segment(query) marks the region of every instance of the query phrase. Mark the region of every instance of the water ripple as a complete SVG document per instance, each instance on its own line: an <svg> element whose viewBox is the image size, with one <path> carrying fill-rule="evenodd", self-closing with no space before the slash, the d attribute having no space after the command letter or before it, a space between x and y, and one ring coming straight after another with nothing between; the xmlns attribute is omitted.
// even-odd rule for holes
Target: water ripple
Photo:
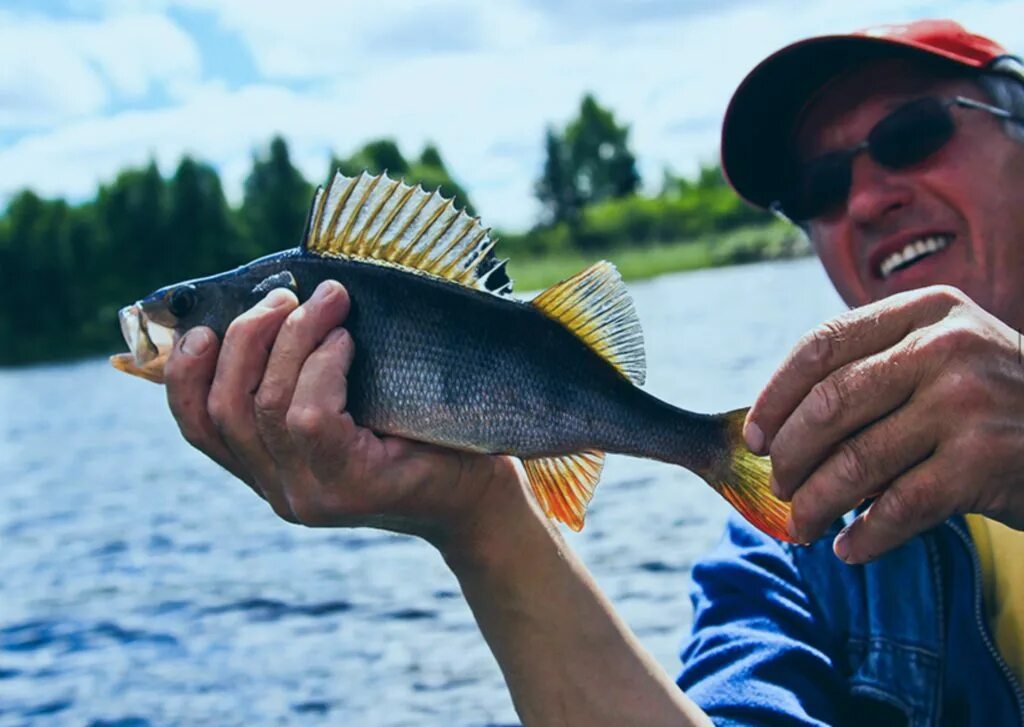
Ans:
<svg viewBox="0 0 1024 727"><path fill-rule="evenodd" d="M350 602L340 600L300 605L291 605L277 600L262 598L252 598L232 603L200 609L199 615L212 615L235 612L242 612L251 614L254 619L271 621L293 616L300 616L319 617L352 610L353 606Z"/></svg>
<svg viewBox="0 0 1024 727"><path fill-rule="evenodd" d="M149 643L164 646L178 646L178 640L170 634L125 628L113 622L105 621L90 625L52 620L36 620L0 628L0 650L11 652L31 652L53 647L61 648L66 654L95 648L99 643L108 642L119 644Z"/></svg>
<svg viewBox="0 0 1024 727"><path fill-rule="evenodd" d="M135 727L178 725L370 725L386 727L415 724L506 727L517 723L504 680L461 595L458 584L434 549L422 542L368 529L336 530L302 529L283 523L243 485L184 443L167 407L163 388L116 373L104 359L64 365L0 370L0 724ZM644 329L648 366L647 392L698 411L722 411L749 404L791 346L807 330L843 308L813 260L666 276L629 286ZM610 455L583 533L562 532L657 661L671 674L690 615L686 576L691 563L718 540L728 507L703 481L678 467Z"/></svg>

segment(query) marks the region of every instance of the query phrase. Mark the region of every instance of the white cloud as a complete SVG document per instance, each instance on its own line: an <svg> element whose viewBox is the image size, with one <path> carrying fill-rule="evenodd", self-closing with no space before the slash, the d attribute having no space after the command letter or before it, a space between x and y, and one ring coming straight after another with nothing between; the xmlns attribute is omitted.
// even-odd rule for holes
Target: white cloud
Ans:
<svg viewBox="0 0 1024 727"><path fill-rule="evenodd" d="M199 53L191 39L166 17L155 14L136 14L117 16L101 21L62 21L0 12L0 65L5 71L0 77L0 129L46 128L103 111L115 95L127 98L144 96L152 85L199 77Z"/></svg>
<svg viewBox="0 0 1024 727"><path fill-rule="evenodd" d="M261 72L269 78L334 78L340 75L363 74L378 68L402 63L411 56L535 45L543 31L541 14L519 3L509 2L476 2L472 0L376 0L372 3L349 0L291 0L287 2L254 3L247 0L182 0L184 4L203 7L217 13L223 27L239 32L244 37Z"/></svg>
<svg viewBox="0 0 1024 727"><path fill-rule="evenodd" d="M198 78L200 70L199 51L190 37L171 21L161 15L127 15L114 18L103 24L88 28L78 28L77 39L85 57L99 66L104 75L118 92L132 96L144 95L151 84Z"/></svg>
<svg viewBox="0 0 1024 727"><path fill-rule="evenodd" d="M583 93L590 90L632 128L633 143L649 186L657 185L664 165L686 173L716 156L719 126L729 96L746 72L773 50L800 37L913 18L915 6L908 0L862 0L854 4L811 4L789 0L730 3L721 11L619 23L618 32L578 32L550 24L555 16L524 3L451 0L429 5L391 0L375 4L250 3L232 0L214 6L223 25L241 32L268 79L260 84L233 90L218 82L200 82L180 46L178 61L159 63L160 49L135 49L145 70L113 81L126 91L162 73L176 100L174 107L82 119L28 136L0 151L0 195L30 184L44 193L90 197L98 180L108 179L124 165L144 163L152 154L167 173L186 151L218 165L228 193L237 200L253 149L280 132L309 180L324 180L329 150L345 155L371 138L394 137L407 154L416 154L427 140L437 143L457 178L464 183L488 224L521 229L534 221L533 181L541 167L543 127L548 123L562 124L572 115ZM931 10L954 18L1019 50L1024 46L1017 2L970 3L954 0ZM447 51L430 51L430 43L394 45L419 27L428 35L436 22L450 23L463 10L470 33L459 30L435 38ZM289 89L273 78L297 79L304 82ZM70 94L90 90L85 82Z"/></svg>

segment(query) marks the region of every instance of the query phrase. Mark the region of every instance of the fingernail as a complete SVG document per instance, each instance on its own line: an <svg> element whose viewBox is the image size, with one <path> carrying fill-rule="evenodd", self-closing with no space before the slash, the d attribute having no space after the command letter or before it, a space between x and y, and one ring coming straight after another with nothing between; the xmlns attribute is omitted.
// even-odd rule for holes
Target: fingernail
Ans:
<svg viewBox="0 0 1024 727"><path fill-rule="evenodd" d="M337 283L331 280L325 280L317 286L311 299L312 300L318 303L325 301L336 289Z"/></svg>
<svg viewBox="0 0 1024 727"><path fill-rule="evenodd" d="M756 454L764 454L763 450L765 442L765 437L762 431L758 425L752 421L748 421L744 427L743 434L744 438L749 449Z"/></svg>
<svg viewBox="0 0 1024 727"><path fill-rule="evenodd" d="M181 344L181 350L186 354L192 356L199 356L208 348L211 342L211 335L209 331L200 327L187 332Z"/></svg>
<svg viewBox="0 0 1024 727"><path fill-rule="evenodd" d="M292 294L284 288L275 288L268 293L261 302L260 305L265 308L274 309L284 306L293 298Z"/></svg>
<svg viewBox="0 0 1024 727"><path fill-rule="evenodd" d="M790 537L794 542L799 543L801 542L799 535L797 533L795 525L791 516L787 520L787 531Z"/></svg>
<svg viewBox="0 0 1024 727"><path fill-rule="evenodd" d="M834 552L837 557L845 562L849 563L850 549L848 534L848 527L841 530L834 540L833 547Z"/></svg>
<svg viewBox="0 0 1024 727"><path fill-rule="evenodd" d="M342 328L335 328L328 333L324 340L324 344L332 344L342 339L346 334L345 330Z"/></svg>

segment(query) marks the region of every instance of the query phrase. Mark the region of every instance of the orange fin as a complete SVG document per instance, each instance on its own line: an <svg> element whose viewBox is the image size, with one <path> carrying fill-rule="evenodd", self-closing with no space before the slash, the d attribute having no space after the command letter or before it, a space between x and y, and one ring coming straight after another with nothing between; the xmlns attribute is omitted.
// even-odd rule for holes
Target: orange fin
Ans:
<svg viewBox="0 0 1024 727"><path fill-rule="evenodd" d="M523 461L530 484L537 499L547 515L564 523L575 531L580 531L584 524L586 509L602 471L605 454L598 451L586 451L558 457L530 459Z"/></svg>
<svg viewBox="0 0 1024 727"><path fill-rule="evenodd" d="M158 384L164 384L164 373L163 369L167 356L165 355L152 360L146 364L139 366L135 361L134 355L127 353L120 353L110 356L109 360L112 366L120 371L133 375Z"/></svg>
<svg viewBox="0 0 1024 727"><path fill-rule="evenodd" d="M790 512L790 504L775 497L770 488L771 468L770 458L756 455L748 449L742 436L742 429L748 409L741 409L719 415L725 425L729 450L723 462L710 473L702 473L706 480L737 510L757 528L777 539L789 542L795 542L788 532L787 525Z"/></svg>

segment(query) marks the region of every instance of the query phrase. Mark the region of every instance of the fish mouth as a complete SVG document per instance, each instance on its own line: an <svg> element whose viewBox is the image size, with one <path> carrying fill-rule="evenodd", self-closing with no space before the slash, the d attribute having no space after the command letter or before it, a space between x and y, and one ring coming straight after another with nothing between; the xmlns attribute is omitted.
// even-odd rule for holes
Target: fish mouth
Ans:
<svg viewBox="0 0 1024 727"><path fill-rule="evenodd" d="M110 359L111 364L118 370L158 383L164 383L164 367L178 336L177 332L173 329L155 322L147 316L140 303L120 309L118 316L122 333L130 353L114 354Z"/></svg>

